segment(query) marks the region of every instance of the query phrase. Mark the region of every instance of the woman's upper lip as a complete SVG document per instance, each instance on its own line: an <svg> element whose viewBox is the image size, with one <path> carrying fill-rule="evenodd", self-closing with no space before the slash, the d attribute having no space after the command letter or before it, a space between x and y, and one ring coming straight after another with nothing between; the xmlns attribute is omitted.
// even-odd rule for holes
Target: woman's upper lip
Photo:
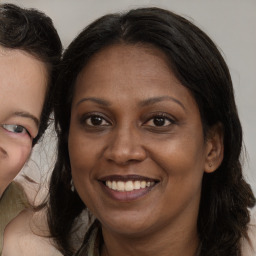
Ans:
<svg viewBox="0 0 256 256"><path fill-rule="evenodd" d="M114 174L116 175L110 175L99 178L98 180L103 182L108 181L151 181L158 182L159 180L157 179L144 176L136 175L118 175Z"/></svg>

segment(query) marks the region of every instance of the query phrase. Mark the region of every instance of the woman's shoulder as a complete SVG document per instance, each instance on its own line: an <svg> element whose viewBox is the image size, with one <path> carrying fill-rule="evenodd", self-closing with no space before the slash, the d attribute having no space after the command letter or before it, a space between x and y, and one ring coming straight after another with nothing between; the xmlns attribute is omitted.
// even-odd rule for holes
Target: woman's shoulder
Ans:
<svg viewBox="0 0 256 256"><path fill-rule="evenodd" d="M248 229L249 241L248 241L244 239L242 241L242 248L243 256L256 256L256 208L254 208L251 212L251 220L248 226Z"/></svg>
<svg viewBox="0 0 256 256"><path fill-rule="evenodd" d="M22 212L8 224L5 230L4 235L4 244L3 249L2 256L37 256L59 256L63 255L52 245L51 239L47 238L48 234L46 222L45 215L43 211L35 213L30 210L26 210Z"/></svg>

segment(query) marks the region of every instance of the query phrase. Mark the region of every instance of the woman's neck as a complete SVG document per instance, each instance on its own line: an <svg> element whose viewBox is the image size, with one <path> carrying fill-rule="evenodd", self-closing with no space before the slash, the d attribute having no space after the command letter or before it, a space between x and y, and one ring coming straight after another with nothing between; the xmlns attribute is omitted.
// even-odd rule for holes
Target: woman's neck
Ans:
<svg viewBox="0 0 256 256"><path fill-rule="evenodd" d="M102 249L101 256L133 256L137 255L144 256L153 256L157 255L166 256L196 256L199 245L199 241L197 233L196 227L189 230L183 229L176 231L169 231L161 229L158 233L151 234L138 237L122 235L109 232L103 229L103 235L104 243Z"/></svg>

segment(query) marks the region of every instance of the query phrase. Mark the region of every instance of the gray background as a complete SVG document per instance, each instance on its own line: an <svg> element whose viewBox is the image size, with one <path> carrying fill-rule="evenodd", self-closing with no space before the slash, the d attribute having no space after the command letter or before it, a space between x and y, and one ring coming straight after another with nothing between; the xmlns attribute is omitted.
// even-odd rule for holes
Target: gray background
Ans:
<svg viewBox="0 0 256 256"><path fill-rule="evenodd" d="M10 1L0 1L19 4L24 7L33 7L43 11L52 18L59 33L65 48L69 44L74 37L87 25L94 20L104 14L144 6L155 6L166 8L184 16L193 22L207 33L215 42L219 46L230 69L234 85L236 100L240 116L244 131L244 143L246 147L246 153L244 157L244 172L246 177L252 185L255 193L256 191L256 134L255 130L256 124L256 75L255 77L256 66L256 0L160 0L156 1L136 0L46 0L12 0ZM30 161L26 165L25 170L29 175L37 179L44 177L52 169L55 153L54 134L49 129L44 143L36 147Z"/></svg>

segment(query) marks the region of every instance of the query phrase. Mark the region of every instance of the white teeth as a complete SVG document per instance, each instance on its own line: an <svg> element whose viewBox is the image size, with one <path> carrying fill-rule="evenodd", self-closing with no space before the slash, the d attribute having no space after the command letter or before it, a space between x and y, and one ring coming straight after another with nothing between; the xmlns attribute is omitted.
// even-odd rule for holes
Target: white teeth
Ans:
<svg viewBox="0 0 256 256"><path fill-rule="evenodd" d="M113 190L117 190L117 185L116 181L112 181L114 182L110 182L110 186L111 185Z"/></svg>
<svg viewBox="0 0 256 256"><path fill-rule="evenodd" d="M146 181L142 181L141 184L141 188L145 188L146 186Z"/></svg>
<svg viewBox="0 0 256 256"><path fill-rule="evenodd" d="M125 183L121 181L117 181L117 190L120 191L124 191L125 187Z"/></svg>
<svg viewBox="0 0 256 256"><path fill-rule="evenodd" d="M140 189L140 181L134 181L134 189Z"/></svg>
<svg viewBox="0 0 256 256"><path fill-rule="evenodd" d="M125 191L132 191L134 189L133 182L131 181L127 181L125 184Z"/></svg>
<svg viewBox="0 0 256 256"><path fill-rule="evenodd" d="M152 186L156 183L155 182L145 181L137 181L139 180L133 181L130 180L125 182L123 181L108 181L110 180L106 181L106 186L111 189L113 190L122 191L131 191L141 189Z"/></svg>

